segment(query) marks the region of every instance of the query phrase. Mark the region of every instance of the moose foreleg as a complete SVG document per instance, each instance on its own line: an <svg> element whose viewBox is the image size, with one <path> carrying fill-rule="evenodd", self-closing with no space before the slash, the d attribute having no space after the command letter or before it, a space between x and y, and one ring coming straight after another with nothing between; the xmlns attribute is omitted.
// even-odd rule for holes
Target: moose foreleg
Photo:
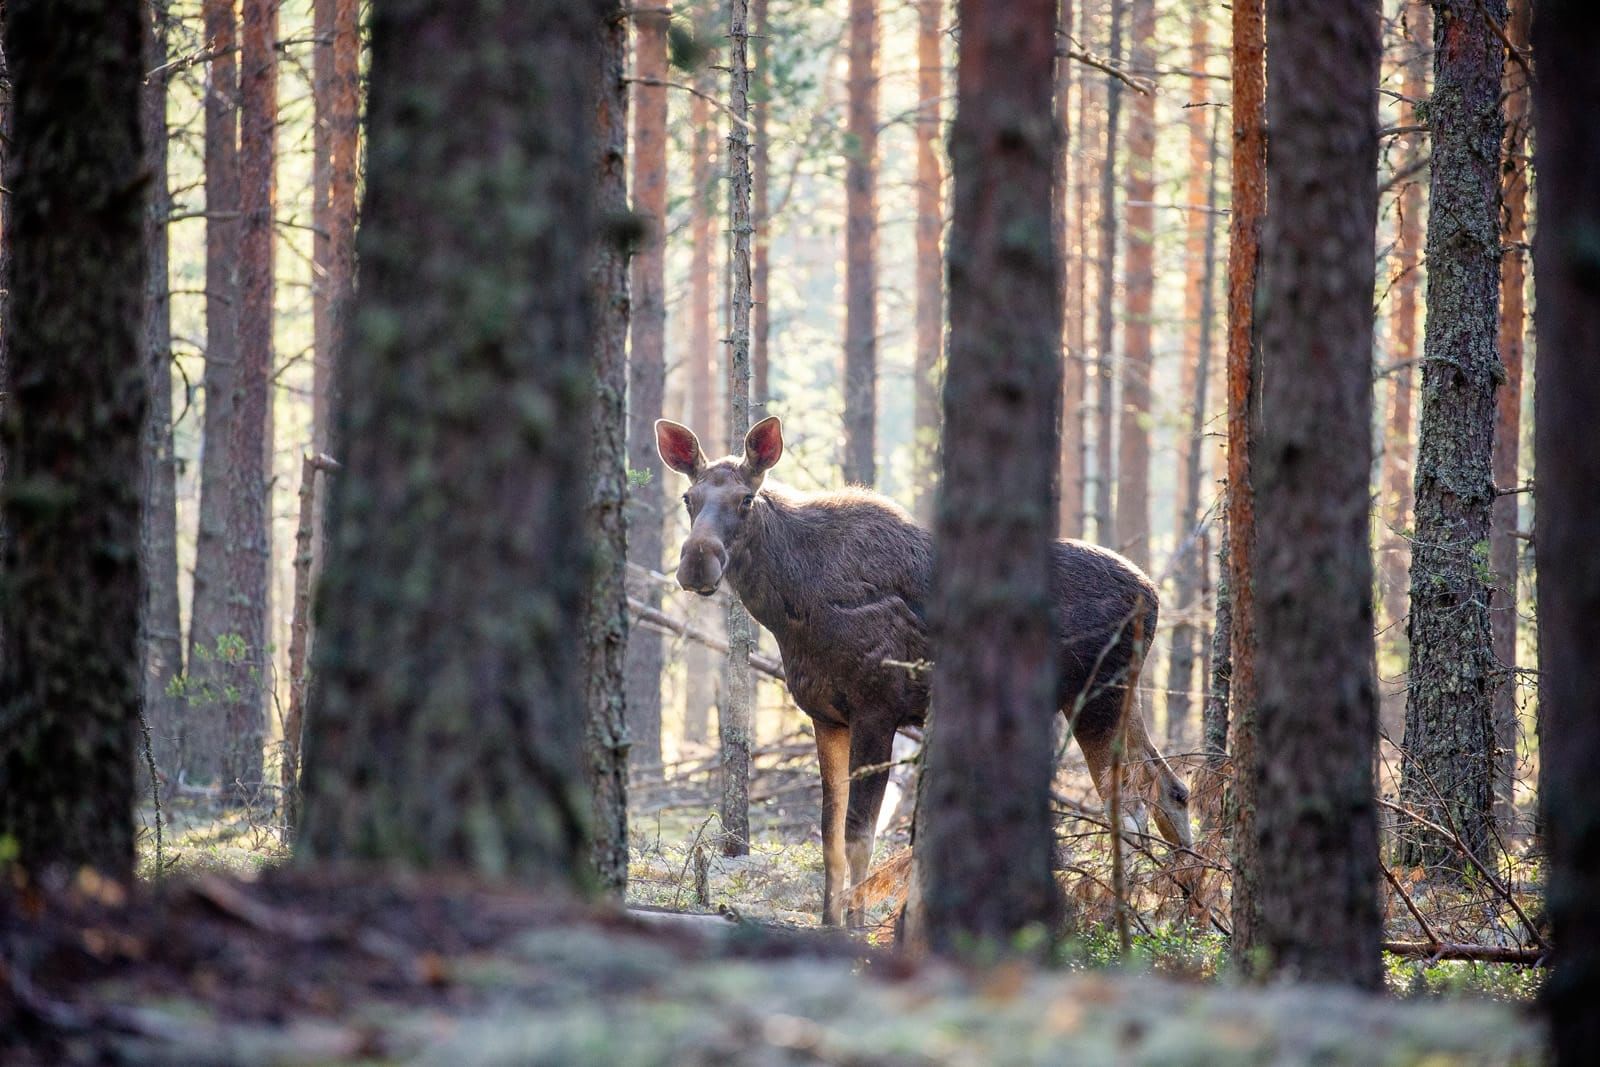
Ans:
<svg viewBox="0 0 1600 1067"><path fill-rule="evenodd" d="M845 832L845 846L852 888L864 880L869 870L877 823L889 777L889 765L892 760L894 729L883 730L859 723L850 731L850 772L849 801ZM848 916L849 926L861 926L865 915L854 909Z"/></svg>
<svg viewBox="0 0 1600 1067"><path fill-rule="evenodd" d="M850 731L847 727L814 722L822 783L822 835L824 878L822 921L824 925L842 926L849 865L846 847L846 815L850 786Z"/></svg>

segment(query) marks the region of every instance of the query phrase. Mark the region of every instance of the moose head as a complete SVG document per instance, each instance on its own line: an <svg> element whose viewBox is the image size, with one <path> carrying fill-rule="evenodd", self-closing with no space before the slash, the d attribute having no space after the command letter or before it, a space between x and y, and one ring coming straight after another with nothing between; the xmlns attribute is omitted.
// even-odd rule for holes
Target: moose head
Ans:
<svg viewBox="0 0 1600 1067"><path fill-rule="evenodd" d="M665 465L689 478L691 483L683 498L692 527L681 551L676 577L683 588L710 597L719 586L728 562L728 550L756 507L765 474L777 463L783 452L782 423L775 415L753 425L745 436L743 454L709 463L695 434L688 427L666 419L656 421L657 449Z"/></svg>

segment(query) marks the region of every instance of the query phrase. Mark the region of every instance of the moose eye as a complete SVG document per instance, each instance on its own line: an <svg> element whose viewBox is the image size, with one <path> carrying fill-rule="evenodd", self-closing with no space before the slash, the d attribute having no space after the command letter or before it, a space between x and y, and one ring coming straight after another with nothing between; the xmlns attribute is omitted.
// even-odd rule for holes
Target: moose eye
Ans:
<svg viewBox="0 0 1600 1067"><path fill-rule="evenodd" d="M752 507L756 497L752 494L747 494L742 499L740 503L740 508L741 512L748 512Z"/></svg>
<svg viewBox="0 0 1600 1067"><path fill-rule="evenodd" d="M687 511L692 513L693 509L689 496L686 492L681 498Z"/></svg>

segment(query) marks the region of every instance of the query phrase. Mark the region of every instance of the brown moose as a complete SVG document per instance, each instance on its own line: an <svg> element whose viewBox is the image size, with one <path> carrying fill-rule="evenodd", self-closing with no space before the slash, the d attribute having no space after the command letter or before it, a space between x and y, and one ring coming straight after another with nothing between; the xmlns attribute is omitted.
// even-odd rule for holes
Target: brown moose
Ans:
<svg viewBox="0 0 1600 1067"><path fill-rule="evenodd" d="M764 480L783 452L781 423L770 416L748 430L743 455L708 461L691 429L666 419L656 423L658 449L665 464L692 482L684 498L691 524L676 575L681 587L709 597L726 578L752 616L776 637L793 697L814 722L823 785L824 923L842 926L847 886L858 883L867 872L888 770L853 771L888 764L897 728L923 723L929 702L927 673L896 665L924 660L928 654L926 611L932 574L932 537L891 500L861 488L806 494ZM1070 723L1102 799L1109 799L1112 737L1124 711L1136 633L1155 633L1157 593L1147 576L1119 554L1076 540L1057 541L1052 588L1059 648L1057 704ZM1128 705L1125 734L1130 792L1122 807L1141 828L1148 804L1162 836L1175 845L1189 845L1188 790L1149 739L1137 700Z"/></svg>

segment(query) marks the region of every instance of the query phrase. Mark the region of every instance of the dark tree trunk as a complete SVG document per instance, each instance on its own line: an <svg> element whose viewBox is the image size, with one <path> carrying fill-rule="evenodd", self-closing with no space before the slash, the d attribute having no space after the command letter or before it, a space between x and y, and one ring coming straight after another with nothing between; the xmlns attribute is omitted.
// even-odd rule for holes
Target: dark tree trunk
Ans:
<svg viewBox="0 0 1600 1067"><path fill-rule="evenodd" d="M1378 988L1382 981L1377 825L1373 776L1377 723L1370 542L1372 313L1375 261L1379 7L1377 0L1270 0L1268 14L1269 206L1263 235L1255 330L1264 370L1259 400L1265 414L1254 443L1253 471L1256 502L1255 589L1259 932L1269 971L1300 980Z"/></svg>
<svg viewBox="0 0 1600 1067"><path fill-rule="evenodd" d="M318 454L329 451L329 413L336 355L352 284L356 178L358 169L359 35L357 0L314 0L313 94L315 107L313 177L314 224L312 289L314 330L312 408L312 449Z"/></svg>
<svg viewBox="0 0 1600 1067"><path fill-rule="evenodd" d="M1105 154L1102 163L1099 197L1100 248L1097 302L1096 405L1096 469L1094 489L1095 535L1101 545L1116 548L1119 536L1114 524L1113 505L1115 402L1114 380L1115 290L1115 252L1117 240L1116 166L1122 86L1118 77L1107 75L1104 135ZM1124 0L1111 0L1109 62L1117 65L1120 60Z"/></svg>
<svg viewBox="0 0 1600 1067"><path fill-rule="evenodd" d="M1218 581L1215 593L1215 612L1208 657L1207 688L1202 714L1202 765L1193 782L1192 805L1200 810L1203 827L1208 830L1226 825L1224 798L1228 752L1229 714L1232 669L1231 644L1233 624L1233 611L1229 573L1231 545L1225 508L1219 520Z"/></svg>
<svg viewBox="0 0 1600 1067"><path fill-rule="evenodd" d="M1260 425L1255 396L1259 382L1259 362L1253 323L1260 235L1266 211L1265 21L1263 0L1237 0L1233 3L1231 68L1233 139L1230 244L1228 264L1227 445L1228 467L1227 521L1230 551L1226 566L1230 600L1229 695L1233 758L1232 921L1231 955L1236 966L1249 975L1257 965L1259 872L1256 845L1255 613L1252 564L1256 538L1251 442Z"/></svg>
<svg viewBox="0 0 1600 1067"><path fill-rule="evenodd" d="M143 637L143 707L158 771L175 778L182 704L174 686L183 669L177 558L176 469L172 422L171 338L167 224L171 209L167 172L167 73L150 73L143 87L141 129L150 193L144 237L147 258L144 333L148 401L144 472L144 506L141 542L145 587L141 625ZM166 0L144 4L145 37L142 62L145 72L158 71L166 64L170 15Z"/></svg>
<svg viewBox="0 0 1600 1067"><path fill-rule="evenodd" d="M1058 343L1063 355L1062 391L1057 413L1058 462L1055 479L1058 537L1076 537L1075 524L1081 510L1081 448L1076 436L1082 425L1079 411L1083 398L1082 365L1072 343L1071 317L1074 294L1069 206L1071 197L1070 143L1073 62L1067 54L1073 15L1073 0L1058 0L1053 108L1058 146L1054 161L1051 230L1055 246L1055 256L1062 283L1062 333Z"/></svg>
<svg viewBox="0 0 1600 1067"><path fill-rule="evenodd" d="M204 0L204 34L212 55L205 95L204 181L206 201L205 363L202 381L203 421L200 466L200 497L188 643L186 697L178 770L203 781L220 778L226 733L220 699L224 684L219 652L226 644L230 568L236 547L228 529L228 509L235 490L228 438L236 418L235 384L239 360L239 295L240 185L238 147L238 38L235 5L229 0Z"/></svg>
<svg viewBox="0 0 1600 1067"><path fill-rule="evenodd" d="M1534 91L1539 239L1535 245L1537 389L1534 425L1538 535L1535 545L1541 657L1541 799L1550 870L1547 896L1557 954L1555 971L1545 989L1559 1066L1587 1064L1600 1044L1600 1014L1593 1009L1600 992L1600 800L1595 772L1600 763L1600 687L1595 668L1596 619L1600 619L1600 561L1593 542L1600 525L1600 452L1584 429L1600 408L1600 376L1595 373L1594 354L1600 350L1600 275L1594 237L1600 230L1600 141L1595 137L1593 104L1600 95L1600 17L1586 0L1540 0L1532 31L1539 62Z"/></svg>
<svg viewBox="0 0 1600 1067"><path fill-rule="evenodd" d="M943 259L940 248L943 229L943 180L941 151L943 74L940 28L943 0L918 0L918 63L916 139L916 345L914 377L914 425L913 429L915 512L919 522L931 525L937 488L939 443L939 376L943 355L944 329Z"/></svg>
<svg viewBox="0 0 1600 1067"><path fill-rule="evenodd" d="M728 25L730 134L728 139L729 301L728 370L729 442L742 442L750 426L750 400L751 236L751 172L749 128L748 0L730 0ZM756 626L739 598L730 596L727 611L728 654L724 662L722 702L719 715L722 778L721 819L723 855L742 856L750 852L749 786L751 761L754 680L750 664L756 636Z"/></svg>
<svg viewBox="0 0 1600 1067"><path fill-rule="evenodd" d="M846 153L846 314L844 356L844 412L845 450L843 476L846 482L871 486L876 482L875 452L876 438L877 319L876 312L877 282L877 101L878 0L849 0L849 60Z"/></svg>
<svg viewBox="0 0 1600 1067"><path fill-rule="evenodd" d="M1178 745L1190 738L1190 705L1197 646L1205 641L1204 626L1196 622L1205 607L1209 564L1209 537L1199 528L1202 473L1214 313L1217 194L1215 176L1218 153L1217 129L1207 129L1199 169L1205 177L1198 201L1191 200L1192 213L1201 221L1199 245L1189 245L1197 260L1189 265L1192 286L1190 296L1195 315L1192 359L1186 367L1189 403L1187 435L1182 438L1178 518L1174 529L1178 543L1174 568L1178 618L1173 630L1167 701L1167 729L1169 744ZM1205 31L1197 29L1194 50L1196 63L1205 55ZM1204 13L1196 16L1198 24L1204 25Z"/></svg>
<svg viewBox="0 0 1600 1067"><path fill-rule="evenodd" d="M346 442L345 470L331 483L329 553L321 589L315 668L321 677L307 716L301 856L312 860L361 860L579 885L591 883L579 665L586 554L583 532L591 346L587 273L570 269L592 249L592 101L599 3L456 4L448 8L415 0L378 4L372 19L369 174L360 240L362 274L341 385L335 439Z"/></svg>
<svg viewBox="0 0 1600 1067"><path fill-rule="evenodd" d="M10 383L7 352L8 342L4 323L11 278L10 221L10 193L0 179L0 428L4 425L10 400ZM4 38L5 11L0 6L0 178L4 175L9 160L12 135L12 87L9 65L6 60ZM0 494L5 490L7 467L7 447L4 433L0 431ZM0 560L4 560L8 538L4 509L0 506ZM6 642L4 626L4 612L0 610L0 670L4 669Z"/></svg>
<svg viewBox="0 0 1600 1067"><path fill-rule="evenodd" d="M331 216L332 139L331 115L334 78L335 0L312 0L313 37L312 58L313 133L312 192L312 257L311 294L313 327L312 450L314 454L327 451L327 370L331 365L330 279L332 271L333 231Z"/></svg>
<svg viewBox="0 0 1600 1067"><path fill-rule="evenodd" d="M595 104L597 238L591 268L594 315L594 400L590 433L588 534L593 552L584 629L583 667L585 687L587 768L592 799L592 853L599 885L620 899L626 892L629 857L627 806L629 740L626 707L624 656L630 633L626 585L626 523L627 481L626 430L627 345L629 321L628 256L632 238L626 177L628 86L626 82L628 22L619 0L605 0L598 35Z"/></svg>
<svg viewBox="0 0 1600 1067"><path fill-rule="evenodd" d="M1503 373L1497 352L1500 240L1498 201L1503 124L1499 104L1505 49L1496 28L1504 23L1506 0L1436 0L1434 89L1428 108L1432 146L1427 244L1428 280L1421 414L1415 488L1415 534L1411 564L1410 655L1401 793L1404 802L1456 834L1484 862L1491 841L1494 763L1493 696L1497 679L1489 625L1488 539L1495 486L1492 471L1496 387ZM1449 841L1411 827L1401 855L1407 864L1465 872L1470 866Z"/></svg>
<svg viewBox="0 0 1600 1067"><path fill-rule="evenodd" d="M144 317L146 196L140 127L143 42L142 5L134 0L11 0L5 13L4 45L15 87L13 127L3 184L13 197L5 233L14 269L3 325L10 392L3 429L7 457L5 595L0 600L8 649L0 661L0 838L9 839L23 868L92 866L122 881L133 876L134 738L140 703L141 505L147 377L141 326Z"/></svg>
<svg viewBox="0 0 1600 1067"><path fill-rule="evenodd" d="M917 844L929 942L940 953L1015 951L1019 932L1055 923L1062 906L1051 870L1053 838L1049 809L1055 658L1047 590L1056 512L1036 505L1049 494L1057 462L1054 414L1061 385L1060 348L1061 285L1049 228L1056 138L1052 94L1056 0L962 0L956 119L951 141L954 209L949 251L951 331L945 397L944 488L937 517L933 637L938 711L930 730Z"/></svg>
<svg viewBox="0 0 1600 1067"><path fill-rule="evenodd" d="M631 266L631 347L628 388L628 467L644 476L628 493L628 553L633 562L654 572L662 569L665 495L663 469L656 448L654 422L663 415L666 311L664 293L665 236L667 197L667 88L667 13L647 10L635 14L635 76L633 126L634 151L633 204L645 232ZM658 631L639 626L630 630L626 654L626 703L631 741L630 758L637 766L654 767L661 763L661 677L663 666L663 641ZM660 605L661 589L656 582L642 582L636 588L641 599L652 607Z"/></svg>
<svg viewBox="0 0 1600 1067"><path fill-rule="evenodd" d="M1497 417L1493 453L1493 476L1500 493L1491 507L1490 563L1494 581L1490 603L1490 620L1495 662L1501 673L1494 688L1495 800L1497 822L1508 832L1514 831L1518 728L1517 640L1518 620L1518 492L1523 378L1528 179L1526 161L1531 87L1519 61L1508 59L1505 67L1506 133L1502 164L1503 229L1500 288L1499 349L1506 375L1497 392ZM1510 45L1523 51L1528 47L1533 0L1516 0L1507 29Z"/></svg>
<svg viewBox="0 0 1600 1067"><path fill-rule="evenodd" d="M1144 569L1150 566L1149 538L1150 390L1153 357L1152 324L1154 289L1154 198L1155 98L1153 92L1134 95L1128 131L1128 163L1126 173L1126 236L1124 356L1122 363L1122 394L1118 414L1118 450L1115 530L1118 538L1115 547ZM1155 0L1132 0L1130 65L1135 73L1150 78L1154 66Z"/></svg>

